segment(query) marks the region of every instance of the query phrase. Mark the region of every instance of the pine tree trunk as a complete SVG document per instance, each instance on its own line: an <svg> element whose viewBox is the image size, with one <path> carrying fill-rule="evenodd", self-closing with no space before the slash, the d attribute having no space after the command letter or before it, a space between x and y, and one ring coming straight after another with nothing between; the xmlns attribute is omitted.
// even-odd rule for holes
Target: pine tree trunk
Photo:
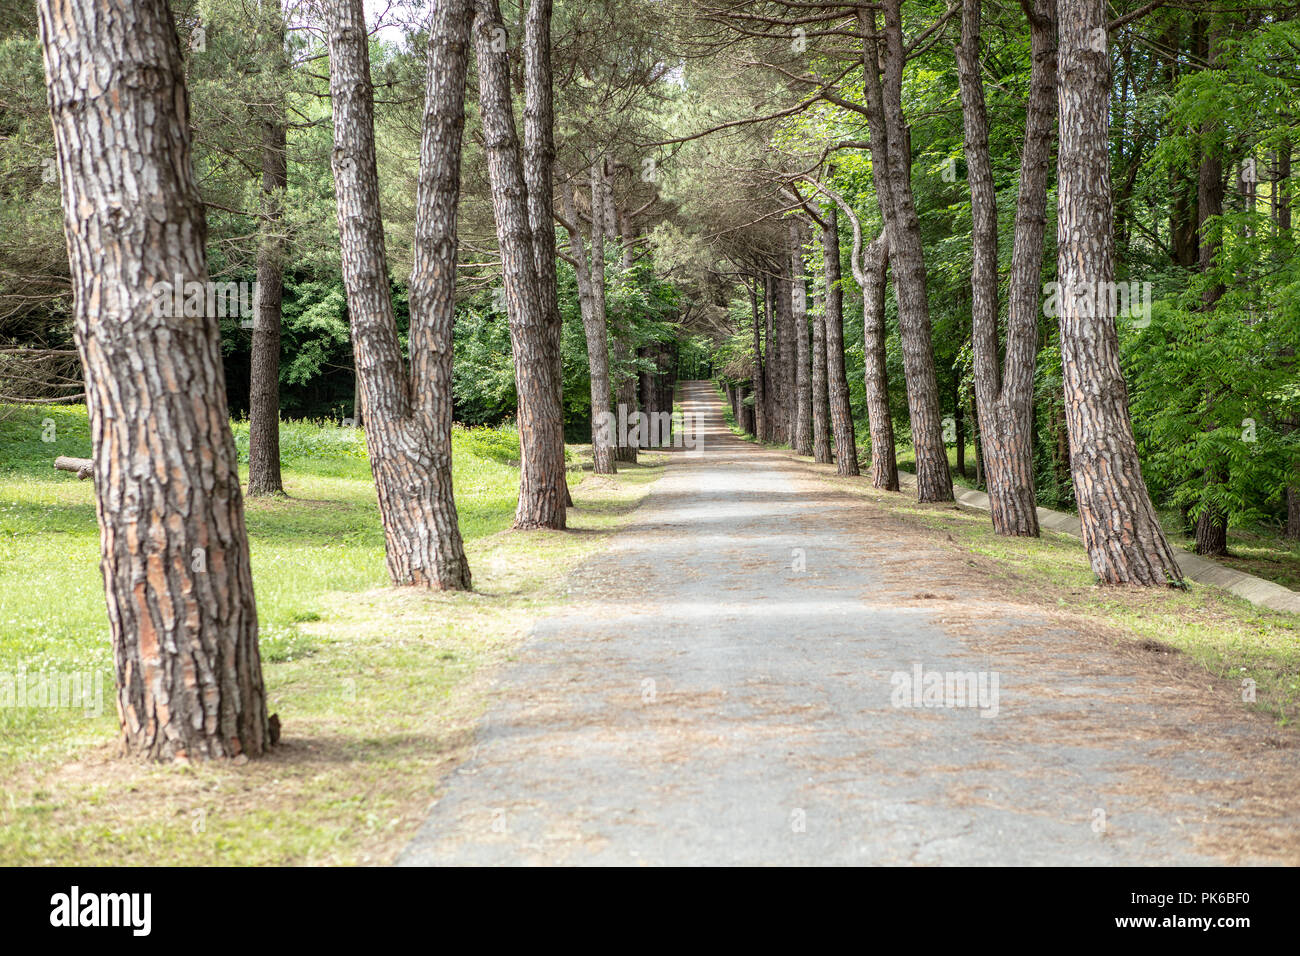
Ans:
<svg viewBox="0 0 1300 956"><path fill-rule="evenodd" d="M217 316L186 314L174 308L173 282L207 283L205 214L193 173L187 92L177 34L165 0L41 0L39 16L74 298L74 331L84 369L94 464L94 488L123 747L128 754L164 760L260 756L269 744L256 612L235 446L230 427Z"/></svg>
<svg viewBox="0 0 1300 956"><path fill-rule="evenodd" d="M1207 509L1201 514L1196 523L1195 534L1195 552L1200 555L1209 556L1222 556L1227 554L1227 528L1226 519L1222 512L1216 509Z"/></svg>
<svg viewBox="0 0 1300 956"><path fill-rule="evenodd" d="M1094 40L1105 37L1107 11L1104 0L1061 0L1058 92L1060 125L1058 204L1060 330L1066 417L1072 453L1072 475L1085 546L1095 573L1104 584L1179 585L1182 576L1151 503L1142 475L1129 415L1127 390L1120 367L1118 337L1108 295L1094 295L1099 283L1113 281L1112 217L1108 141L1110 61L1105 42L1096 50Z"/></svg>
<svg viewBox="0 0 1300 956"><path fill-rule="evenodd" d="M279 424L280 414L279 387L283 286L283 263L286 244L283 232L284 197L287 186L287 137L283 103L278 101L266 107L261 123L262 144L261 233L257 258L257 287L250 365L249 496L283 494L280 457ZM277 4L267 5L275 27L267 32L267 45L271 63L282 69L288 69L283 60L284 29ZM272 91L280 77L270 76L267 86Z"/></svg>
<svg viewBox="0 0 1300 956"><path fill-rule="evenodd" d="M967 443L964 414L961 399L959 382L954 381L952 396L954 405L955 441L955 469L957 474L964 479L967 473L966 464L966 447Z"/></svg>
<svg viewBox="0 0 1300 956"><path fill-rule="evenodd" d="M850 257L851 268L863 294L864 385L871 445L871 477L873 486L886 490L899 490L895 443L888 389L885 320L885 291L888 262L888 239L883 233L864 247L860 220L849 205L833 191L823 190L847 213L853 230L853 247Z"/></svg>
<svg viewBox="0 0 1300 956"><path fill-rule="evenodd" d="M625 335L615 333L613 337L614 347L614 363L617 370L616 375L615 398L616 404L615 419L630 421L637 409L635 375L627 370L627 365L630 361L630 353ZM637 463L637 449L628 434L631 430L630 426L626 433L621 428L615 436L614 458L616 462Z"/></svg>
<svg viewBox="0 0 1300 956"><path fill-rule="evenodd" d="M468 0L441 3L431 21L410 290L410 372L402 354L391 298L379 196L368 41L361 0L339 0L329 8L330 83L334 134L334 171L343 275L367 423L365 432L386 540L387 567L393 584L437 589L469 589L471 582L454 503L451 467L451 355L461 143L470 7Z"/></svg>
<svg viewBox="0 0 1300 956"><path fill-rule="evenodd" d="M794 342L793 356L795 361L792 448L799 455L809 456L813 454L812 415L811 357L807 308L806 275L802 248L803 230L796 220L791 220L789 226L789 238L791 309L791 323Z"/></svg>
<svg viewBox="0 0 1300 956"><path fill-rule="evenodd" d="M617 423L610 423L610 385L608 361L607 330L604 308L603 217L599 212L603 199L600 185L602 181L597 168L598 160L591 169L592 207L592 247L590 261L587 257L573 188L564 191L565 212L571 256L575 263L580 308L588 353L591 412L591 425L594 469L596 474L614 474L613 444Z"/></svg>
<svg viewBox="0 0 1300 956"><path fill-rule="evenodd" d="M555 231L553 217L553 173L556 150L554 139L553 77L551 55L552 0L531 0L526 17L523 47L524 57L524 171L528 200L529 227L533 238L534 264L537 271L542 308L546 319L545 350L554 370L555 403L560 415L559 447L546 455L546 460L556 472L552 482L561 489L564 506L571 507L573 503L567 484L563 437L563 376L561 346L562 322L558 304ZM552 427L547 432L553 442L558 438Z"/></svg>
<svg viewBox="0 0 1300 956"><path fill-rule="evenodd" d="M843 295L841 280L838 215L832 204L827 210L822 239L826 288L825 323L825 340L828 395L834 442L837 473L842 476L856 476L860 474L857 458L856 438L844 357L843 328Z"/></svg>
<svg viewBox="0 0 1300 956"><path fill-rule="evenodd" d="M899 491L895 436L888 390L885 303L888 262L888 242L883 234L868 245L863 254L863 276L859 281L863 291L865 392L871 445L871 478L873 487L893 491Z"/></svg>
<svg viewBox="0 0 1300 956"><path fill-rule="evenodd" d="M615 385L616 420L629 420L637 410L635 374L627 367L630 361L629 332L625 328L614 332ZM635 250L635 231L631 217L624 211L617 217L622 250L620 271L624 281L631 281ZM615 460L620 462L637 463L637 448L628 436L627 432L621 429L616 437Z"/></svg>
<svg viewBox="0 0 1300 956"><path fill-rule="evenodd" d="M641 411L648 414L655 411L654 386L654 375L647 371L640 371L638 378L638 400ZM637 351L638 358L642 360L654 361L656 345L641 346ZM652 447L648 443L647 445L642 447Z"/></svg>
<svg viewBox="0 0 1300 956"><path fill-rule="evenodd" d="M776 316L776 278L768 271L764 276L764 311L766 352L764 365L766 410L765 417L765 433L761 436L765 442L781 442L781 385L780 341L779 326Z"/></svg>
<svg viewBox="0 0 1300 956"><path fill-rule="evenodd" d="M813 436L812 440L814 460L819 463L828 463L832 462L831 447L831 436L827 377L825 319L823 310L816 308L816 300L812 318L812 361L811 394Z"/></svg>
<svg viewBox="0 0 1300 956"><path fill-rule="evenodd" d="M750 289L753 321L754 403L753 409L754 417L753 434L762 440L766 439L768 429L767 422L767 398L765 385L766 371L762 349L762 337L758 298L758 281L756 277Z"/></svg>
<svg viewBox="0 0 1300 956"><path fill-rule="evenodd" d="M874 13L858 8L863 47L873 172L882 206L899 311L899 327L916 464L918 499L924 502L951 501L953 497L951 475L943 439L938 386L934 365L923 247L910 181L911 163L908 128L902 110L901 88L904 57L899 0L884 0L884 43L876 30Z"/></svg>
<svg viewBox="0 0 1300 956"><path fill-rule="evenodd" d="M1056 41L1055 0L1037 0L1029 14L1031 29L1031 78L1012 264L1005 367L1001 364L999 335L997 206L988 143L988 122L979 67L980 0L963 0L962 42L957 48L973 219L972 336L975 384L992 521L996 534L1019 536L1038 536L1033 454L1033 381L1038 342L1038 316L1045 220L1047 176L1056 111Z"/></svg>
<svg viewBox="0 0 1300 956"><path fill-rule="evenodd" d="M588 351L593 421L610 422L611 384L609 363L606 297L605 236L610 217L605 214L608 200L604 169L604 157L598 157L591 170L592 223L591 276L591 313L588 321L584 321ZM593 447L594 469L597 474L615 474L614 444L617 426L614 422L613 427L593 428Z"/></svg>
<svg viewBox="0 0 1300 956"><path fill-rule="evenodd" d="M1064 489L1071 483L1071 467L1068 426L1065 419L1063 406L1054 408L1052 412L1052 429L1055 440L1054 445L1053 463L1058 484Z"/></svg>
<svg viewBox="0 0 1300 956"><path fill-rule="evenodd" d="M789 275L790 266L788 254L782 257L784 261L781 273L777 277L774 290L776 315L774 320L780 340L778 375L780 379L780 442L794 449L798 399L797 378L797 355L795 327L792 305L792 285Z"/></svg>
<svg viewBox="0 0 1300 956"><path fill-rule="evenodd" d="M514 121L508 57L498 43L505 30L497 0L475 0L474 39L479 78L479 104L511 330L521 450L521 485L514 525L515 529L565 528L567 491L564 476L560 367L553 354L554 324L547 313L538 272L522 158Z"/></svg>

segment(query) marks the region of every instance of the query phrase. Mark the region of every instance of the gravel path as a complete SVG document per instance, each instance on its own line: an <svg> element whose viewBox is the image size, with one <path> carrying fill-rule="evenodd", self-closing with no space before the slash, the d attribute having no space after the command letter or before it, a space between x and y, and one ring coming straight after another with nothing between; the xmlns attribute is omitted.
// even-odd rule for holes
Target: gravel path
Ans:
<svg viewBox="0 0 1300 956"><path fill-rule="evenodd" d="M1149 663L992 591L964 552L817 477L808 463L734 439L722 423L717 395L708 383L684 383L682 408L703 415L703 455L678 452L646 502L608 550L575 572L567 611L539 622L515 662L501 673L473 755L447 781L426 822L398 864L1174 864L1297 861L1294 801L1261 803L1258 753L1272 778L1294 767L1294 751L1267 751L1271 723L1188 687L1182 666L1151 653Z"/></svg>

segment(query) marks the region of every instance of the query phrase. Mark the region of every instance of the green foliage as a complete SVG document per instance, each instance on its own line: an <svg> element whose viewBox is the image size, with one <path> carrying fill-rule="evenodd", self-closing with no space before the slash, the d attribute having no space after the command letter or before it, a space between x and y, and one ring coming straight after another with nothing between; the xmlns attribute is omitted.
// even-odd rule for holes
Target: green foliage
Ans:
<svg viewBox="0 0 1300 956"><path fill-rule="evenodd" d="M1300 414L1300 390L1284 348L1298 339L1300 312L1293 305L1251 323L1249 315L1223 307L1211 311L1173 306L1154 312L1151 326L1124 340L1124 361L1133 385L1132 414L1144 461L1146 481L1157 500L1195 520L1207 509L1227 515L1231 527L1264 521L1277 512L1287 485L1293 480L1300 460L1300 443L1289 424Z"/></svg>

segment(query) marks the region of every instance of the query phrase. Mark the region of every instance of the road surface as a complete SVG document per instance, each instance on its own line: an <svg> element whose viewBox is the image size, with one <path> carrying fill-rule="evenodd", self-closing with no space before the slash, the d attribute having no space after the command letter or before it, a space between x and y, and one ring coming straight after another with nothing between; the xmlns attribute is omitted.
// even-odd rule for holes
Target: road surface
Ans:
<svg viewBox="0 0 1300 956"><path fill-rule="evenodd" d="M873 864L1189 864L1226 862L1294 862L1299 821L1269 795L1293 752L1275 752L1268 782L1254 779L1276 727L1188 682L1185 667L1158 653L1119 653L1113 644L996 591L967 552L826 481L805 461L733 438L721 419L721 403L709 383L684 383L679 394L684 411L703 417L698 453L677 452L644 505L608 549L573 574L570 607L538 623L515 661L501 672L472 756L446 780L430 816L398 864Z"/></svg>

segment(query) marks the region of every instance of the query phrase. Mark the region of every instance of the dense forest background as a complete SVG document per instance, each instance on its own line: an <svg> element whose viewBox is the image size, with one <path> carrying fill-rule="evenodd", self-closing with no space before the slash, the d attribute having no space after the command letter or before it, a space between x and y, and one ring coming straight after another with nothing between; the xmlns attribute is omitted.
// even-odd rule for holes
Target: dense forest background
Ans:
<svg viewBox="0 0 1300 956"><path fill-rule="evenodd" d="M1145 479L1158 506L1190 526L1209 508L1235 526L1256 525L1299 536L1300 384L1293 364L1300 328L1292 169L1300 110L1300 22L1294 5L1226 2L1113 3L1110 160L1118 280L1136 292L1132 314L1120 322L1123 364ZM576 177L601 153L619 212L634 217L631 234L606 246L610 368L615 384L674 365L677 374L749 383L755 372L752 316L762 307L761 260L782 239L790 212L830 213L829 189L852 206L869 236L881 227L860 105L865 95L849 41L831 20L844 6L611 1L557 3L554 22L557 170ZM285 418L349 420L355 413L353 360L334 206L328 71L320 24L310 3L286 5L287 42L268 48L266 10L253 0L178 0L173 6L189 84L197 175L207 208L209 265L214 280L253 282L265 230L261 112L266 102L284 103L286 187L278 228L285 242L279 405ZM82 390L72 343L70 286L34 2L10 0L0 22L0 401L77 399ZM959 85L953 51L960 20L941 2L905 3L904 26L914 41L903 80L915 202L924 245L935 366L946 431L958 478L980 484L971 351L972 212ZM503 424L516 413L515 378L472 65L463 170L454 370L455 420L469 424ZM376 7L371 49L383 214L399 328L405 336L424 67L422 4ZM982 58L1004 289L1016 230L1015 191L1030 78L1029 31L1020 5L984 5ZM1056 320L1043 310L1034 376L1033 456L1039 500L1047 506L1073 506ZM574 265L566 255L558 263L566 435L575 440L590 434L589 366ZM858 443L869 457L863 355L863 299L850 266L852 223L840 214L845 362ZM252 336L237 318L222 322L228 401L236 417L248 414ZM911 443L896 301L886 302L889 396L899 445ZM808 231L806 251L812 316L827 302L821 246ZM1055 280L1055 161L1049 171L1042 283ZM521 42L525 4L502 3L511 51Z"/></svg>

